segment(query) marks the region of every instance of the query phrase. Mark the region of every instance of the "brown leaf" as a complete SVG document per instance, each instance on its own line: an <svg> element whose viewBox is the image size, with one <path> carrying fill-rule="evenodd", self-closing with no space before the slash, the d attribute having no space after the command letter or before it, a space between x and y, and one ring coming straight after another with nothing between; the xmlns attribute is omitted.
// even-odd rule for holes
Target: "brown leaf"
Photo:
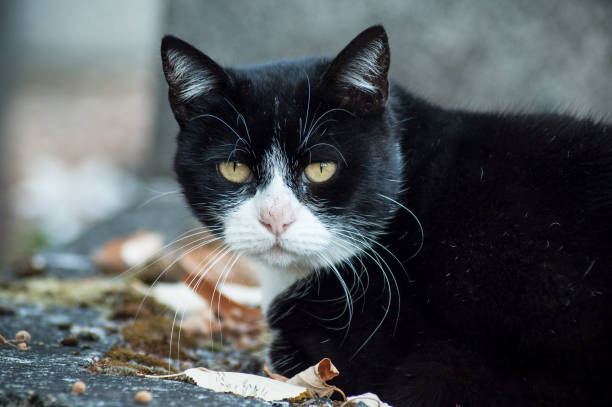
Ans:
<svg viewBox="0 0 612 407"><path fill-rule="evenodd" d="M223 277L227 283L233 283L252 287L259 286L259 274L255 265L248 259L241 257L232 265L231 256L227 256L216 259L215 258L220 252L220 246L213 244L188 251L181 256L180 263L189 274L196 274L202 267L206 267L206 278L210 281L215 281ZM231 272L225 276L222 275L232 266ZM211 261L202 261L206 259L211 259Z"/></svg>
<svg viewBox="0 0 612 407"><path fill-rule="evenodd" d="M263 315L260 309L249 307L232 300L221 293L214 283L206 278L200 279L196 276L189 274L184 277L184 281L199 295L210 303L213 309L217 311L219 315L225 319L230 319L242 322L257 322L263 320ZM199 281L199 284L194 283Z"/></svg>
<svg viewBox="0 0 612 407"><path fill-rule="evenodd" d="M107 242L95 252L92 258L96 265L106 272L115 273L123 271L131 267L138 266L144 266L147 261L153 257L161 255L161 251L163 244L163 237L157 233L146 231L139 231L129 235L120 237Z"/></svg>
<svg viewBox="0 0 612 407"><path fill-rule="evenodd" d="M324 358L318 363L297 374L288 380L287 383L289 383L308 388L312 393L319 397L329 397L336 391L342 394L343 397L346 398L343 392L335 386L327 384L326 381L339 375L339 371L334 366L329 358Z"/></svg>
<svg viewBox="0 0 612 407"><path fill-rule="evenodd" d="M322 381L326 382L326 381L330 380L339 375L339 372L335 366L334 366L329 358L325 358L316 365L318 374Z"/></svg>
<svg viewBox="0 0 612 407"><path fill-rule="evenodd" d="M95 252L92 257L93 262L104 272L111 273L118 273L127 269L127 266L121 257L120 253L121 247L126 238L122 236L122 238L112 240L106 243Z"/></svg>

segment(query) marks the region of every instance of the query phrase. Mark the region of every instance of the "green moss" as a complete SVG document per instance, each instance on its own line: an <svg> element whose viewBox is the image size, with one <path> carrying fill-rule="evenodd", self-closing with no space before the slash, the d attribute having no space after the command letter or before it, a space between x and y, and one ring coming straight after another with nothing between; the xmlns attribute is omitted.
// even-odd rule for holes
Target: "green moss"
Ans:
<svg viewBox="0 0 612 407"><path fill-rule="evenodd" d="M108 372L112 374L124 376L137 376L145 374L149 375L153 374L153 370L147 367L133 363L116 361L109 361L107 366L109 367Z"/></svg>
<svg viewBox="0 0 612 407"><path fill-rule="evenodd" d="M166 306L159 303L152 297L145 297L132 291L126 291L117 295L112 304L113 311L111 315L111 319L123 320L140 317L149 317L155 315L165 315L169 312Z"/></svg>
<svg viewBox="0 0 612 407"><path fill-rule="evenodd" d="M179 359L186 360L188 357L183 349L196 347L197 341L189 334L182 332L180 336L180 347L179 344L178 325L174 324L172 319L162 316L150 316L148 317L143 317L123 327L121 332L126 342L136 351L142 351L148 354L152 354L164 357L170 354L171 349L173 354ZM176 333L172 337L172 343L170 343L170 337L173 327Z"/></svg>
<svg viewBox="0 0 612 407"><path fill-rule="evenodd" d="M314 398L314 397L310 390L306 388L306 391L295 397L287 399L290 403L300 403Z"/></svg>
<svg viewBox="0 0 612 407"><path fill-rule="evenodd" d="M175 373L174 369L170 370L166 368L156 367L149 367L135 363L128 362L109 359L110 358L105 358L96 363L89 368L90 371L100 374L109 374L119 376L131 376L154 375L162 375L170 373Z"/></svg>
<svg viewBox="0 0 612 407"><path fill-rule="evenodd" d="M159 367L168 369L168 363L154 356L145 354L137 353L127 348L123 348L116 344L103 355L110 359L113 363L124 362L131 364L135 363L139 365L143 365L149 367ZM168 370L174 370L173 368Z"/></svg>

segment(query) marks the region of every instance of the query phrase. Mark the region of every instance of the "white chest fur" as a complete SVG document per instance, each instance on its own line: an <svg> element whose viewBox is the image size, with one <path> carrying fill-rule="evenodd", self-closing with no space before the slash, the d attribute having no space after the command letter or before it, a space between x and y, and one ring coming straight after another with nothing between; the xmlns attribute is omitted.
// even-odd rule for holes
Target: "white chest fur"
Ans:
<svg viewBox="0 0 612 407"><path fill-rule="evenodd" d="M298 269L279 268L264 264L260 264L260 276L262 291L262 308L264 315L268 315L268 311L273 300L277 296L303 277L307 276L310 272Z"/></svg>

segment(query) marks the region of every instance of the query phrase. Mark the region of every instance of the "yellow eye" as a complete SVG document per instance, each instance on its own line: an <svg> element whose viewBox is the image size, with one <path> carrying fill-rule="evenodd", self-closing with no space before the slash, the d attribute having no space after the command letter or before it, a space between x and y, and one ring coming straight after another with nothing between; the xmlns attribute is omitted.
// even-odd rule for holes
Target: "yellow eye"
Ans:
<svg viewBox="0 0 612 407"><path fill-rule="evenodd" d="M333 176L336 171L337 165L332 162L315 162L310 164L305 168L304 172L306 176L311 182L318 183L324 182L328 180Z"/></svg>
<svg viewBox="0 0 612 407"><path fill-rule="evenodd" d="M242 183L246 181L250 176L251 172L248 166L239 162L235 161L228 162L222 162L218 164L219 171L224 178L231 182L238 183Z"/></svg>

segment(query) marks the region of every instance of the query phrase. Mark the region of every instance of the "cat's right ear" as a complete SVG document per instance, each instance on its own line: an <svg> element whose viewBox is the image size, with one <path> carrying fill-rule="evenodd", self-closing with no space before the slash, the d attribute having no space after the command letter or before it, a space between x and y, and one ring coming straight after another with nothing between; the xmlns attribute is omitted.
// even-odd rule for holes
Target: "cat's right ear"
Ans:
<svg viewBox="0 0 612 407"><path fill-rule="evenodd" d="M213 60L186 42L172 36L166 36L162 39L161 48L161 55L164 74L169 87L168 96L170 104L176 118L179 123L190 118L197 110L195 102L204 97L222 93L229 84L229 78L226 72Z"/></svg>

